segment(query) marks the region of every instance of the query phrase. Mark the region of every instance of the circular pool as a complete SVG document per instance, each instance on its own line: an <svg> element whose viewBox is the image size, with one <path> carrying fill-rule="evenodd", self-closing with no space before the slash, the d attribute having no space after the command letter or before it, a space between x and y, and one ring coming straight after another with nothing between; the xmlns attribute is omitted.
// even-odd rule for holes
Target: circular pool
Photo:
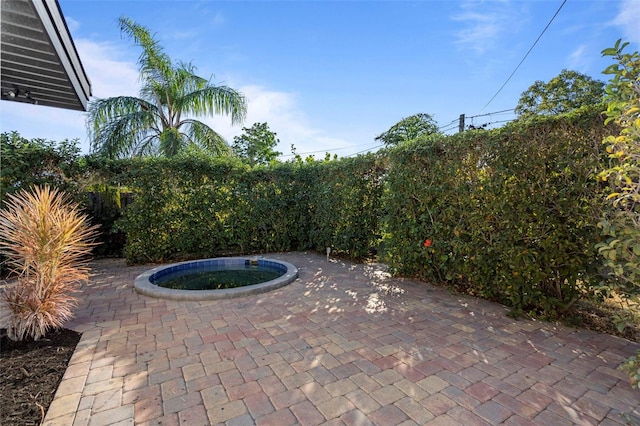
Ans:
<svg viewBox="0 0 640 426"><path fill-rule="evenodd" d="M293 265L287 262L263 258L228 257L230 258L215 258L183 262L154 268L138 276L134 282L134 287L138 293L154 297L177 300L212 300L244 296L266 292L286 285L294 281L298 275L298 269Z"/></svg>

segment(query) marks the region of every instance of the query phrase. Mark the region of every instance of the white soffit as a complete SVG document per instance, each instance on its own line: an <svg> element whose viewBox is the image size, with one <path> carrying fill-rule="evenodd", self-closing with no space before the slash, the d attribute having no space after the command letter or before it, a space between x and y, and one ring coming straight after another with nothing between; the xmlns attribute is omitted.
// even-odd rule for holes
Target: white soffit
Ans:
<svg viewBox="0 0 640 426"><path fill-rule="evenodd" d="M57 0L1 0L0 15L0 74L2 99L75 110L85 111L91 94L91 84L84 70Z"/></svg>

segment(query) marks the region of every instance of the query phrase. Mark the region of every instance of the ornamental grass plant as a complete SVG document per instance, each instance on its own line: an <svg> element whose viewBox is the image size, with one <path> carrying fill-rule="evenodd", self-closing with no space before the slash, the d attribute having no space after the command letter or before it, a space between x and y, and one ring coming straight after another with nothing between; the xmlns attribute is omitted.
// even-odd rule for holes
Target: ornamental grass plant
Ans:
<svg viewBox="0 0 640 426"><path fill-rule="evenodd" d="M78 301L73 295L77 285L89 278L89 269L85 261L93 246L97 228L89 224L88 217L80 212L78 205L70 201L67 195L48 186L34 186L30 191L24 190L9 196L4 209L0 213L0 250L7 258L8 267L17 277L15 285L5 286L4 297L11 312L11 323L7 332L10 339L18 341L31 338L37 340L53 329L60 328L73 316L72 310Z"/></svg>

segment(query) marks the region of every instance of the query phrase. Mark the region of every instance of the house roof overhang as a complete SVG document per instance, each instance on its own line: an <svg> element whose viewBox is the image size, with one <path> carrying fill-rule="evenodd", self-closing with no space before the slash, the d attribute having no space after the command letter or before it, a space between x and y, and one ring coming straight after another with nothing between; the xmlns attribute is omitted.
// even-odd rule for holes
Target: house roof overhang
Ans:
<svg viewBox="0 0 640 426"><path fill-rule="evenodd" d="M3 100L31 103L42 105L75 110L86 111L91 92L91 83L83 67L57 0L2 0L0 8L0 70L1 96Z"/></svg>

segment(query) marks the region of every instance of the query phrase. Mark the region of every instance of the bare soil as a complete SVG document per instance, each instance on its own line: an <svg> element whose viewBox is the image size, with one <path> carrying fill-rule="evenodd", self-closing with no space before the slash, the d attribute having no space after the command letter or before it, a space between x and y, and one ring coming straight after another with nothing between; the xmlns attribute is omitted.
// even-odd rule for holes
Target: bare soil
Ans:
<svg viewBox="0 0 640 426"><path fill-rule="evenodd" d="M63 329L52 331L38 341L28 340L17 342L9 340L6 335L6 330L0 328L0 425L4 426L23 425L40 425L66 370L70 359L80 339L81 334L71 330Z"/></svg>

